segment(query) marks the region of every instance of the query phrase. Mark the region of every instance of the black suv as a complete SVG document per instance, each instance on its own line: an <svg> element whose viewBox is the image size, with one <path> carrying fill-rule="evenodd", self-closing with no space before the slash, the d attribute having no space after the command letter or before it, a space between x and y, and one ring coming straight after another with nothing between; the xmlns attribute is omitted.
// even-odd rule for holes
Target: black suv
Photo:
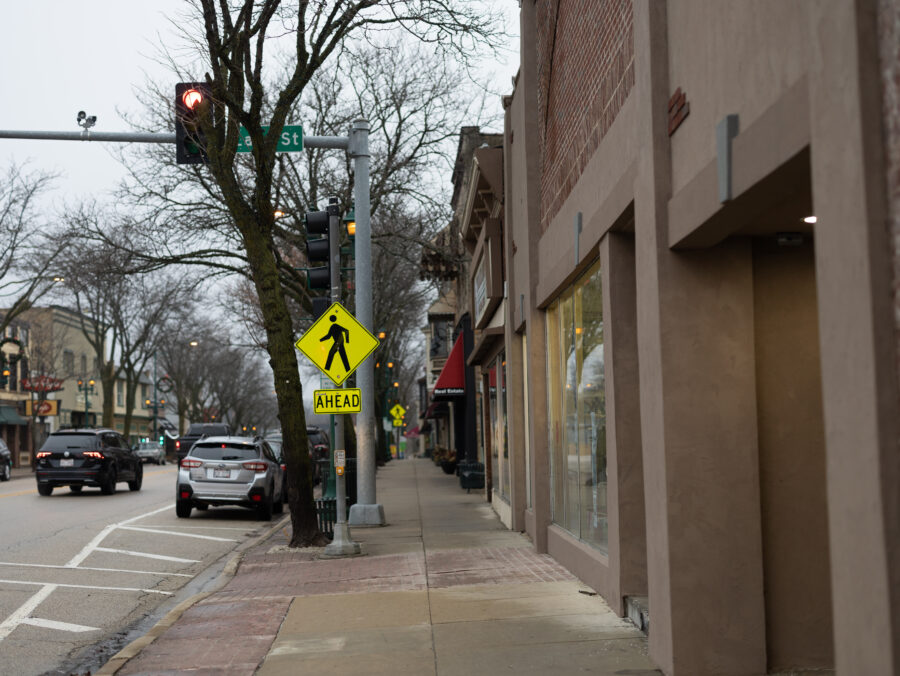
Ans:
<svg viewBox="0 0 900 676"><path fill-rule="evenodd" d="M36 479L39 494L48 497L56 486L69 486L72 492L80 492L84 486L98 486L103 494L114 494L117 482L126 481L131 491L141 490L143 474L143 464L141 459L122 436L113 430L105 429L65 429L50 434L37 455Z"/></svg>
<svg viewBox="0 0 900 676"><path fill-rule="evenodd" d="M227 436L231 435L230 427L224 423L191 423L187 432L176 440L175 445L177 458L180 462L190 451L193 444L201 438L213 436Z"/></svg>

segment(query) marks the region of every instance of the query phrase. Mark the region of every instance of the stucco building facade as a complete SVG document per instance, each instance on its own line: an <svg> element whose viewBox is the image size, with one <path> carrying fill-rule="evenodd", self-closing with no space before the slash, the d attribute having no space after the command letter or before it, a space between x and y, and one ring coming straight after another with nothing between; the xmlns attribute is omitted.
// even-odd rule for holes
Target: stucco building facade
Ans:
<svg viewBox="0 0 900 676"><path fill-rule="evenodd" d="M841 674L900 674L900 225L900 159L897 81L900 13L893 2L764 2L521 0L521 68L507 105L502 147L476 149L458 225L470 262L461 274L458 315L471 317L474 341L466 356L481 383L479 454L488 466L487 496L509 527L527 532L540 552L548 552L599 592L615 610L649 607L651 656L666 675L757 674L832 668ZM498 271L493 278L477 270L487 254Z"/></svg>

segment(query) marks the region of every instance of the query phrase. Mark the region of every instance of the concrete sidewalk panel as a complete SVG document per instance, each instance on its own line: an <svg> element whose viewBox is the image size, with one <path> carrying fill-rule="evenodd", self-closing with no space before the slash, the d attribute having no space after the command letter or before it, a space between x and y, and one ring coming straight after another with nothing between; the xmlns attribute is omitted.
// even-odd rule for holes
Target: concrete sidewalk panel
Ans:
<svg viewBox="0 0 900 676"><path fill-rule="evenodd" d="M570 674L581 674L586 672L611 676L615 675L642 676L661 676L661 672L654 668L651 660L646 655L646 643L640 639L612 639L583 642L566 642L538 644L526 649L519 645L505 647L497 646L490 649L450 650L437 649L437 673L441 676L471 676L475 674L497 674L502 673L564 676Z"/></svg>
<svg viewBox="0 0 900 676"><path fill-rule="evenodd" d="M597 598L578 594L576 588L560 594L545 594L512 596L504 592L502 596L491 598L490 587L485 586L470 593L471 588L464 590L457 588L442 590L430 590L431 616L434 624L457 622L471 622L528 617L554 617L564 615L576 615L593 613L601 617L622 621L610 610L608 606ZM533 585L517 585L522 590Z"/></svg>
<svg viewBox="0 0 900 676"><path fill-rule="evenodd" d="M342 676L360 675L373 676L384 674L417 676L435 673L430 625L399 627L351 631L344 633L307 633L292 635L281 633L265 661L257 672L258 676L293 676L299 673Z"/></svg>
<svg viewBox="0 0 900 676"><path fill-rule="evenodd" d="M430 624L427 591L401 591L363 594L329 595L296 598L290 608L279 632L279 637L312 632L340 632L353 630L412 626Z"/></svg>

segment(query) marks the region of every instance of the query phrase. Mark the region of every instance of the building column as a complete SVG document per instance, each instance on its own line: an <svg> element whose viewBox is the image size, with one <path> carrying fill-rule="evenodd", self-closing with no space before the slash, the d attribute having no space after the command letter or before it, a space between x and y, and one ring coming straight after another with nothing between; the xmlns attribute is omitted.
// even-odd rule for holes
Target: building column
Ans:
<svg viewBox="0 0 900 676"><path fill-rule="evenodd" d="M671 157L666 121L669 95L666 2L639 0L634 3L635 81L639 165L635 185L635 226L637 282L637 315L643 461L647 522L647 561L651 630L649 638L651 656L668 676L755 676L766 673L766 656L755 388L752 253L749 241L729 241L709 250L676 253L668 247L668 202L671 195Z"/></svg>
<svg viewBox="0 0 900 676"><path fill-rule="evenodd" d="M602 274L606 397L608 486L607 501L609 532L609 568L607 600L619 615L624 615L624 596L647 596L647 571L646 520L640 421L640 398L637 341L636 336L635 262L634 239L630 234L610 233L601 240L599 248Z"/></svg>
<svg viewBox="0 0 900 676"><path fill-rule="evenodd" d="M810 7L813 59L810 74L812 181L816 221L816 259L819 313L836 667L837 674L900 674L900 421L897 383L894 316L891 300L890 243L888 235L883 123L875 8L872 0L852 3L812 3Z"/></svg>

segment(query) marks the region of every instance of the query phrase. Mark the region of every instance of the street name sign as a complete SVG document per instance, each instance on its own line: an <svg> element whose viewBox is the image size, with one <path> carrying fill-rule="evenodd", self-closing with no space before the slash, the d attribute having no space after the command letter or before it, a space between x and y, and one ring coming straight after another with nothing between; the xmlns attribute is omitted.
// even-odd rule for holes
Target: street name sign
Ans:
<svg viewBox="0 0 900 676"><path fill-rule="evenodd" d="M305 355L328 377L337 385L341 385L379 345L379 340L373 335L347 310L338 302L332 304L294 345Z"/></svg>
<svg viewBox="0 0 900 676"><path fill-rule="evenodd" d="M361 411L361 389L324 389L314 391L314 412L317 414L332 414L355 413Z"/></svg>
<svg viewBox="0 0 900 676"><path fill-rule="evenodd" d="M303 150L303 133L301 125L285 125L279 138L276 152L299 152ZM248 153L252 151L252 140L247 129L242 126L239 128L240 138L236 152L241 153ZM262 125L264 135L268 133L269 125Z"/></svg>
<svg viewBox="0 0 900 676"><path fill-rule="evenodd" d="M407 410L400 404L396 403L390 410L391 415L395 418L402 418Z"/></svg>

